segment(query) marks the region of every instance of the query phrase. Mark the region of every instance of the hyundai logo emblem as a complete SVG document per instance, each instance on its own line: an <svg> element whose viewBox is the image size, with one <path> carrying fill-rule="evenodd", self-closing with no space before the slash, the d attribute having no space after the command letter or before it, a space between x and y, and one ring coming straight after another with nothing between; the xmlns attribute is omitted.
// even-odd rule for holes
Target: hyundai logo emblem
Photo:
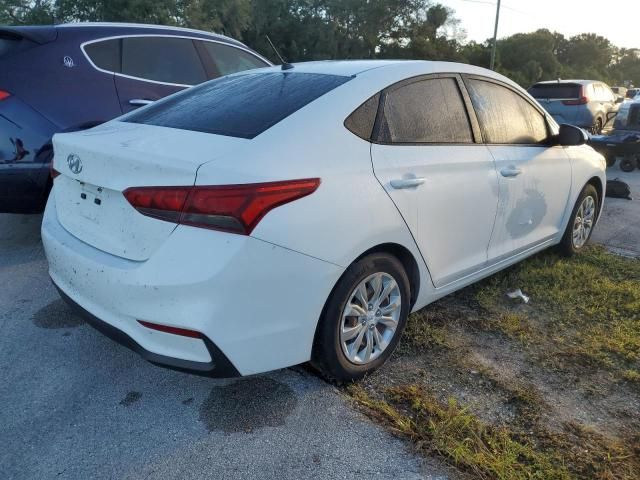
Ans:
<svg viewBox="0 0 640 480"><path fill-rule="evenodd" d="M70 154L67 158L67 163L70 171L75 174L79 174L82 170L82 164L81 160L79 156L75 154Z"/></svg>

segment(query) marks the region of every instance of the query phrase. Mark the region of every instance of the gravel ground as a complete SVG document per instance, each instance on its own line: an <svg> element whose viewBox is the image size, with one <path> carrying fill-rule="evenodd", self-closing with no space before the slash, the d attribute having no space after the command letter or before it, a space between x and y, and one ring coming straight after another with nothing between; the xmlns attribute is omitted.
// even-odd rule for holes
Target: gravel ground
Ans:
<svg viewBox="0 0 640 480"><path fill-rule="evenodd" d="M632 257L640 257L640 170L637 169L631 172L624 172L619 170L619 160L615 165L607 169L607 179L613 179L618 178L630 184L632 200L606 197L603 214L592 236L592 241L606 245L613 252Z"/></svg>
<svg viewBox="0 0 640 480"><path fill-rule="evenodd" d="M448 478L438 463L422 460L407 450L405 444L357 413L335 389L301 367L240 379L216 380L170 371L151 365L132 352L102 336L69 311L50 283L39 237L40 216L0 215L0 380L0 475L2 479L95 478L191 478L294 479L309 478L334 479L363 478L397 479Z"/></svg>

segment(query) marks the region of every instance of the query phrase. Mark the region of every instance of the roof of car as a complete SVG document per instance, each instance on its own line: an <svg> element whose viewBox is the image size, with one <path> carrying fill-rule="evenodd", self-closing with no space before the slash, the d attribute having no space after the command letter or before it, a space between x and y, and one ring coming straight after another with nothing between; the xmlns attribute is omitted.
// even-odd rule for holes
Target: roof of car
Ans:
<svg viewBox="0 0 640 480"><path fill-rule="evenodd" d="M293 72L327 74L346 76L352 76L377 69L395 69L399 71L411 71L420 70L420 66L424 66L425 73L432 69L434 73L442 73L449 72L474 74L501 79L509 83L514 82L493 71L479 67L461 63L424 60L325 60L293 63L293 69L287 71ZM264 71L270 71L279 70L282 66L277 66L260 69Z"/></svg>
<svg viewBox="0 0 640 480"><path fill-rule="evenodd" d="M175 26L169 26L148 24L132 23L108 22L75 22L56 25L56 28L69 29L79 29L100 31L104 29L110 29L113 31L121 31L129 33L147 31L156 34L164 32L165 33L174 35L183 33L218 39L230 43L240 46L245 46L242 43L230 37L220 34L199 30Z"/></svg>
<svg viewBox="0 0 640 480"><path fill-rule="evenodd" d="M535 85L561 84L577 84L584 85L592 83L603 83L597 80L573 79L556 79L558 80L553 80L536 82Z"/></svg>

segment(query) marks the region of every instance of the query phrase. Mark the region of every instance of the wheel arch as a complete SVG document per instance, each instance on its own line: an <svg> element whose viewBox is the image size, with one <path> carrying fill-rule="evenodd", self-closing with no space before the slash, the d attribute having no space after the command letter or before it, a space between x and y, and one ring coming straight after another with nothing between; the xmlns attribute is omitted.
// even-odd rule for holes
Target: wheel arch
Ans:
<svg viewBox="0 0 640 480"><path fill-rule="evenodd" d="M587 181L586 185L591 185L595 188L598 195L598 207L597 214L599 218L601 209L604 199L604 186L601 179L597 176L593 176Z"/></svg>

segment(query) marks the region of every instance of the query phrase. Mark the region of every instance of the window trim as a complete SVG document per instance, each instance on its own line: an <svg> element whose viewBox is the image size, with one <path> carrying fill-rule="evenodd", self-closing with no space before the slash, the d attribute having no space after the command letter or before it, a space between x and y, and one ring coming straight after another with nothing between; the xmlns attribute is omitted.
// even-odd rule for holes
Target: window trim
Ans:
<svg viewBox="0 0 640 480"><path fill-rule="evenodd" d="M536 110L542 117L544 121L547 133L547 140L543 143L491 143L485 140L485 133L481 126L480 130L483 144L490 146L532 147L537 147L548 148L552 146L557 146L553 142L554 136L547 115L545 111L516 89L510 85L498 79L475 74L461 74L461 77L470 99L470 95L468 92L467 80L477 80L495 84L505 88L518 96ZM470 104L473 111L476 116L475 108L470 100ZM478 125L480 126L479 120Z"/></svg>
<svg viewBox="0 0 640 480"><path fill-rule="evenodd" d="M187 88L194 85L165 82L139 77L133 76L100 68L95 64L85 50L85 46L91 44L111 40L119 40L127 38L149 37L166 38L175 38L191 40L193 44L205 74L210 74L195 41L199 40L209 42L222 44L246 52L264 62L266 67L273 66L270 62L255 52L245 48L223 41L192 36L180 35L146 34L123 34L95 39L84 42L79 46L85 58L94 69L101 72L121 77L144 82L162 85ZM122 61L122 48L121 46L120 55ZM208 78L204 81L212 80Z"/></svg>
<svg viewBox="0 0 640 480"><path fill-rule="evenodd" d="M369 141L374 144L393 146L474 146L482 143L482 139L479 124L472 107L470 98L461 77L459 73L455 72L439 72L441 73L422 74L404 79L386 87L380 91L380 99L372 133ZM380 140L380 134L381 124L386 98L388 93L397 89L417 82L445 78L450 78L455 79L467 118L471 135L471 141L467 142L385 142Z"/></svg>

